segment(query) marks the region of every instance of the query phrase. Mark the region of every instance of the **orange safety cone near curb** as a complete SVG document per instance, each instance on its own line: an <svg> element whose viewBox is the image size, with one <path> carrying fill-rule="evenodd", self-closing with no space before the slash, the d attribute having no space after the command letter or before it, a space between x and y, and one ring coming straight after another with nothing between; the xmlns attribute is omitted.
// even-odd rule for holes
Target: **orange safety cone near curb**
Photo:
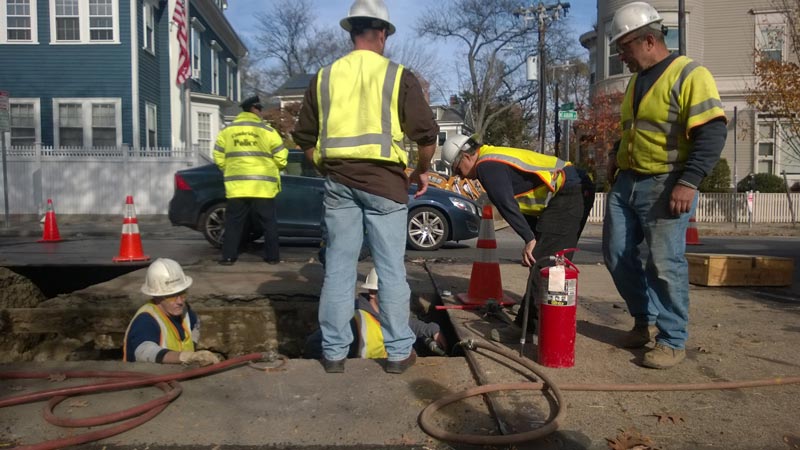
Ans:
<svg viewBox="0 0 800 450"><path fill-rule="evenodd" d="M150 259L149 256L144 255L133 200L133 196L127 196L125 207L125 215L123 221L122 231L119 255L113 258L114 262L146 261Z"/></svg>
<svg viewBox="0 0 800 450"><path fill-rule="evenodd" d="M47 208L42 239L38 240L38 242L59 242L62 240L60 237L52 200L48 198L47 203Z"/></svg>
<svg viewBox="0 0 800 450"><path fill-rule="evenodd" d="M503 305L515 303L503 293L499 260L497 254L497 244L495 237L493 214L491 205L484 205L477 246L479 252L477 260L473 262L468 293L457 293L457 297L463 304L484 305L490 298Z"/></svg>
<svg viewBox="0 0 800 450"><path fill-rule="evenodd" d="M696 226L696 221L693 217L689 219L688 229L687 227L685 238L686 238L686 245L702 245L699 239L699 234L698 230Z"/></svg>

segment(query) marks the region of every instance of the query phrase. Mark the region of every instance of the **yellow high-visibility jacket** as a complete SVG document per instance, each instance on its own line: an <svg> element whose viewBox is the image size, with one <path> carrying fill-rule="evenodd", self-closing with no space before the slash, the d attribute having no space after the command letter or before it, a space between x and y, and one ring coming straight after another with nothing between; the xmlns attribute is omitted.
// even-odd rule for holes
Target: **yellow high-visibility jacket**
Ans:
<svg viewBox="0 0 800 450"><path fill-rule="evenodd" d="M258 115L248 112L239 113L234 121L220 132L217 138L213 154L215 163L224 174L226 198L250 197L265 198L273 198L281 191L280 172L287 164L288 152L279 133L264 123Z"/></svg>
<svg viewBox="0 0 800 450"><path fill-rule="evenodd" d="M319 166L324 159L359 159L394 162L407 166L408 154L400 145L403 135L398 115L399 88L403 67L374 52L366 50L356 50L320 70L317 77L317 92L319 116L319 134L314 155L315 164Z"/></svg>
<svg viewBox="0 0 800 450"><path fill-rule="evenodd" d="M182 325L184 336L183 340L180 339L180 334L173 323L161 309L151 302L148 302L137 310L126 331L123 344L123 361L127 361L128 334L131 326L139 315L144 314L149 314L157 323L161 331L158 343L161 347L177 352L186 351L194 351L195 347L192 338L192 332L191 328L190 317L188 313L184 314Z"/></svg>
<svg viewBox="0 0 800 450"><path fill-rule="evenodd" d="M546 207L553 195L560 190L566 179L563 168L572 164L555 157L528 150L506 147L498 147L487 145L483 145L478 149L477 165L488 161L504 163L519 170L533 174L542 179L542 184L536 188L524 193L514 195L522 214L534 216L539 216Z"/></svg>
<svg viewBox="0 0 800 450"><path fill-rule="evenodd" d="M691 129L725 115L713 77L708 70L685 56L678 56L666 69L656 82L642 97L635 118L633 112L635 83L638 75L634 74L627 87L621 107L622 138L617 155L617 165L622 170L630 169L643 174L661 174L683 169L692 147L689 137Z"/></svg>

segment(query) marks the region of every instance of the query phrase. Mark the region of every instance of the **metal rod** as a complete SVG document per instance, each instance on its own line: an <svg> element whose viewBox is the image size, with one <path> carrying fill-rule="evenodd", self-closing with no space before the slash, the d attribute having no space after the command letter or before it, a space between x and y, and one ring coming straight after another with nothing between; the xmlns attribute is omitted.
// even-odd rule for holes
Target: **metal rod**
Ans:
<svg viewBox="0 0 800 450"><path fill-rule="evenodd" d="M679 22L678 26L679 38L679 55L686 55L686 19L685 0L678 0L678 16Z"/></svg>

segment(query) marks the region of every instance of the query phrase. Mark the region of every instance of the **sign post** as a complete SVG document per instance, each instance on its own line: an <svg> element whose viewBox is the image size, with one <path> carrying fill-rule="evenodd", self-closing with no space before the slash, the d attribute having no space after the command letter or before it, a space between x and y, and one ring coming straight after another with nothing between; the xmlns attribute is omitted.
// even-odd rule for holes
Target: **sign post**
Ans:
<svg viewBox="0 0 800 450"><path fill-rule="evenodd" d="M9 94L7 91L0 91L0 150L2 153L3 177L4 207L4 223L5 228L10 228L9 215L8 183L6 145L6 133L10 131L10 117Z"/></svg>

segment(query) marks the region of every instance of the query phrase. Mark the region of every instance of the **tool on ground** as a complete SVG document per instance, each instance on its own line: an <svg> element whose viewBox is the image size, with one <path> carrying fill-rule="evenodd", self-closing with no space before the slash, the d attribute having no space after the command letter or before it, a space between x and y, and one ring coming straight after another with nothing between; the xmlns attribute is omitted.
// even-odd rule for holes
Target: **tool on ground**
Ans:
<svg viewBox="0 0 800 450"><path fill-rule="evenodd" d="M542 268L540 272L541 284L539 319L538 363L544 366L554 368L573 367L575 358L576 318L577 306L578 268L564 255L577 249L566 249L555 253L555 265Z"/></svg>
<svg viewBox="0 0 800 450"><path fill-rule="evenodd" d="M47 209L45 217L44 229L42 238L37 242L60 242L61 240L54 210L52 199L47 199Z"/></svg>

